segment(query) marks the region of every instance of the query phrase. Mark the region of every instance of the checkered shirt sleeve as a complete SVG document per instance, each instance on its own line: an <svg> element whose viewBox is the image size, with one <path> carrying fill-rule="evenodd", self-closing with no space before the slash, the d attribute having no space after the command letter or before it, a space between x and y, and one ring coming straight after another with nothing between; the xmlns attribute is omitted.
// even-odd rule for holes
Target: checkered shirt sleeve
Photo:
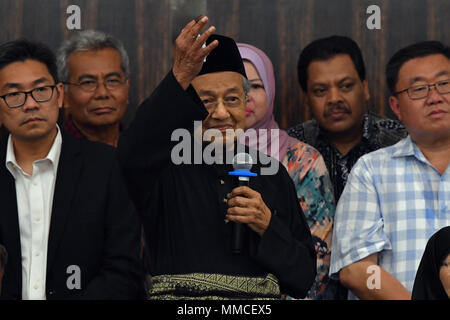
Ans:
<svg viewBox="0 0 450 320"><path fill-rule="evenodd" d="M335 216L335 224L333 238L333 245L330 274L332 275L338 272L343 268L364 258L372 254L385 250L391 250L391 243L384 230L384 220L380 210L378 195L374 180L378 178L372 169L370 164L362 157L358 161L353 168L338 204Z"/></svg>

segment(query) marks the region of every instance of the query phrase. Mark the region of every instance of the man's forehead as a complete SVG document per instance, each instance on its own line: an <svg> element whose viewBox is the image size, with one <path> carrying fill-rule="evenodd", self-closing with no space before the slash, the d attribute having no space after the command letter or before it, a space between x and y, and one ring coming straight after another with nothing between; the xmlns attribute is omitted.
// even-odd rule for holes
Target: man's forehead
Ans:
<svg viewBox="0 0 450 320"><path fill-rule="evenodd" d="M79 59L80 58L93 58L97 59L102 58L102 60L105 56L109 56L114 59L118 57L119 57L120 60L120 53L117 49L108 47L106 48L94 49L82 50L78 50L74 51L69 54L69 60L75 61Z"/></svg>
<svg viewBox="0 0 450 320"><path fill-rule="evenodd" d="M359 78L358 73L351 57L347 54L338 54L326 60L314 60L309 64L308 69L308 80L333 79L342 79L346 77Z"/></svg>
<svg viewBox="0 0 450 320"><path fill-rule="evenodd" d="M122 67L122 62L120 54L116 49L110 48L103 48L105 49L91 50L81 51L77 51L73 52L69 55L68 60L69 69L71 73L78 73L97 74L102 72L107 73L116 71L116 72L120 71L123 72Z"/></svg>
<svg viewBox="0 0 450 320"><path fill-rule="evenodd" d="M219 72L204 74L196 77L192 82L193 86L197 89L207 89L211 90L216 89L231 88L235 87L239 88L243 88L243 78L241 74L236 72L227 71L225 72Z"/></svg>
<svg viewBox="0 0 450 320"><path fill-rule="evenodd" d="M419 81L423 81L432 80L441 76L450 77L450 59L445 56L441 54L436 54L422 57L418 57L407 61L400 67L398 75L398 81L406 81L410 83Z"/></svg>
<svg viewBox="0 0 450 320"><path fill-rule="evenodd" d="M32 85L36 82L42 83L43 82L50 82L54 80L50 73L46 65L39 61L29 59L24 61L17 61L9 64L0 69L0 86L3 87L6 85L19 87Z"/></svg>

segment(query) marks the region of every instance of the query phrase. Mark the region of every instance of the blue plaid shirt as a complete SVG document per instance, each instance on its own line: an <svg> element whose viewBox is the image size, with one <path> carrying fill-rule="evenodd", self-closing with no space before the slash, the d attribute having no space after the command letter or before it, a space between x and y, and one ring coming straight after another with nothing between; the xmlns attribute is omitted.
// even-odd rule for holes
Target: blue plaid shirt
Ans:
<svg viewBox="0 0 450 320"><path fill-rule="evenodd" d="M409 136L396 144L365 155L359 159L352 170L336 210L330 274L335 274L343 268L372 254L378 253L378 264L398 280L411 292L418 267L428 240L436 231L450 224L450 171L449 166L442 175L432 166ZM350 292L348 298L355 298Z"/></svg>

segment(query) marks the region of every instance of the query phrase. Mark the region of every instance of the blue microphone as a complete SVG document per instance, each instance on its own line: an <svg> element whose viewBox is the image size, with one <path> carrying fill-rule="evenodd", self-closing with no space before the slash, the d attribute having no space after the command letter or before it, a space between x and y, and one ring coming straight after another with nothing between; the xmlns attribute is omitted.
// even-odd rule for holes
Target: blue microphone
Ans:
<svg viewBox="0 0 450 320"><path fill-rule="evenodd" d="M254 177L258 175L250 171L253 164L252 157L247 153L239 153L234 156L233 161L233 167L235 169L227 174L238 177L238 186L249 186L250 177ZM242 223L238 223L234 222L232 232L232 252L236 254L240 254L243 249L243 243L244 227L245 227Z"/></svg>

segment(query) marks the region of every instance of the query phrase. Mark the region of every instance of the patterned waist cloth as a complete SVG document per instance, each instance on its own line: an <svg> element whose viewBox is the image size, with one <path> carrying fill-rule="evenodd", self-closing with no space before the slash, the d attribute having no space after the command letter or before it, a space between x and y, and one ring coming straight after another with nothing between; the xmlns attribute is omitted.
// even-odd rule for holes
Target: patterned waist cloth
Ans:
<svg viewBox="0 0 450 320"><path fill-rule="evenodd" d="M149 291L150 296L149 300L166 300L183 299L188 300L193 299L197 300L201 299L208 300L245 299L259 299L263 300L268 299L279 300L281 295L278 281L274 275L269 274L265 277L248 277L217 274L194 273L188 274L162 275L152 277L152 285Z"/></svg>

